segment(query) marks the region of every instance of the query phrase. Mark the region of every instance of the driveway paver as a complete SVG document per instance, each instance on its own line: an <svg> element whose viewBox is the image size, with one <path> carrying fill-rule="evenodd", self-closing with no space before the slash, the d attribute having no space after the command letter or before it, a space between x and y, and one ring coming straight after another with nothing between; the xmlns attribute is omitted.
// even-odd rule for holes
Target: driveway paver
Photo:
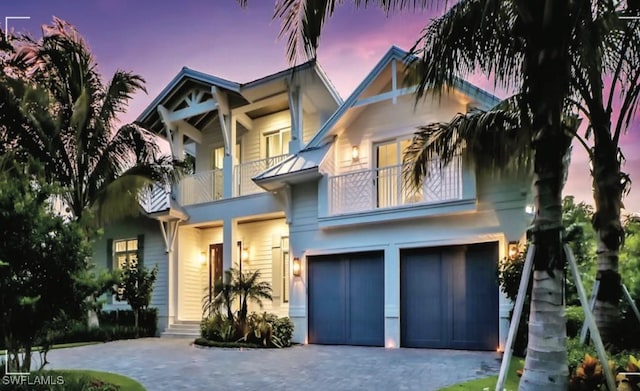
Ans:
<svg viewBox="0 0 640 391"><path fill-rule="evenodd" d="M185 339L170 339L148 338L143 339L113 342L51 351L48 356L49 369L77 368L116 372L138 380L150 391L165 390L324 390L332 391L353 390L435 390L458 382L497 374L499 370L499 355L494 352L476 352L445 350L372 348L368 347L307 345L283 349L227 349L194 347Z"/></svg>

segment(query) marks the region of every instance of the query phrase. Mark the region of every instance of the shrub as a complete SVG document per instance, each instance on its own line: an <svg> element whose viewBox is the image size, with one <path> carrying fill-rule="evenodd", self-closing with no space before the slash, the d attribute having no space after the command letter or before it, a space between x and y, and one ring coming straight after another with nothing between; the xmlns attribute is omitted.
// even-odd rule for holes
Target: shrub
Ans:
<svg viewBox="0 0 640 391"><path fill-rule="evenodd" d="M289 318L278 318L275 314L270 314L265 312L261 314L251 313L243 323L239 322L238 319L232 320L218 311L211 316L202 320L201 325L201 337L212 342L241 342L263 347L275 347L279 348L291 346L291 342L294 326Z"/></svg>
<svg viewBox="0 0 640 391"><path fill-rule="evenodd" d="M135 326L135 316L133 310L115 310L113 311L101 311L98 315L100 323L101 324L113 326ZM157 308L147 308L139 312L139 327L141 336L148 337L156 336L157 331L157 318L158 320Z"/></svg>
<svg viewBox="0 0 640 391"><path fill-rule="evenodd" d="M567 331L567 335L569 338L573 338L579 335L583 324L585 316L583 310L581 306L568 306L565 311L566 319Z"/></svg>
<svg viewBox="0 0 640 391"><path fill-rule="evenodd" d="M286 347L291 346L292 342L291 342L293 334L294 329L294 325L292 321L287 317L286 317L276 319L273 325L273 335L272 339L274 344L279 347Z"/></svg>
<svg viewBox="0 0 640 391"><path fill-rule="evenodd" d="M584 391L598 390L603 389L604 377L597 353L593 345L585 345L581 344L578 338L571 338L567 340L567 354L570 377L570 385L569 390ZM636 372L638 362L635 358L637 353L626 351L622 351L614 355L608 354L609 358L609 364L615 373L620 372ZM630 383L636 385L638 379L634 377L624 380ZM617 375L619 380L624 375Z"/></svg>
<svg viewBox="0 0 640 391"><path fill-rule="evenodd" d="M116 296L118 300L126 300L133 310L135 326L139 327L139 316L140 312L147 309L150 303L154 284L157 278L158 270L157 264L151 271L143 266L133 267L126 265L122 272L122 280L119 288L113 292Z"/></svg>
<svg viewBox="0 0 640 391"><path fill-rule="evenodd" d="M201 325L201 336L206 339L212 341L224 342L235 341L238 334L233 320L219 313L216 313L211 316L202 320Z"/></svg>

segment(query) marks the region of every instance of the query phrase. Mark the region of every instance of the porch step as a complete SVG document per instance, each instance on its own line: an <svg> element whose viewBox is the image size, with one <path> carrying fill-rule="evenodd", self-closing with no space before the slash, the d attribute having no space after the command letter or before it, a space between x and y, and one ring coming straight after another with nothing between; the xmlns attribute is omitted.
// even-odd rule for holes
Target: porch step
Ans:
<svg viewBox="0 0 640 391"><path fill-rule="evenodd" d="M165 331L161 333L161 337L174 338L188 338L192 339L200 336L200 321L176 321L170 325Z"/></svg>

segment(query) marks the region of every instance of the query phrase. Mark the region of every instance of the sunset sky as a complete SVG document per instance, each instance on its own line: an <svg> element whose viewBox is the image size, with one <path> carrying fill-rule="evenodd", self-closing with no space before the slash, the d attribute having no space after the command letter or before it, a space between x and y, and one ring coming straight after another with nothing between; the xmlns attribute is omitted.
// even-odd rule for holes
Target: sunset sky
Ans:
<svg viewBox="0 0 640 391"><path fill-rule="evenodd" d="M9 20L9 27L17 32L30 32L35 38L41 35L40 25L51 22L54 15L74 24L88 42L105 77L109 76L117 69L131 70L145 77L148 94L137 94L122 121L132 121L184 66L238 82L246 82L281 70L289 66L286 59L284 40L278 40L279 22L272 19L274 1L268 0L249 0L249 7L242 10L234 0L5 0L0 3L0 24L5 30L5 17L30 16L30 20ZM408 50L435 12L408 12L387 17L378 9L357 10L348 5L339 8L325 29L317 59L343 98L347 97L392 44ZM624 170L630 173L636 183L625 200L627 211L640 213L640 120L622 140L621 144L627 160ZM564 194L574 194L576 198L593 204L587 156L575 143L569 180ZM472 83L500 96L504 94L495 91L491 81L479 75L467 77Z"/></svg>

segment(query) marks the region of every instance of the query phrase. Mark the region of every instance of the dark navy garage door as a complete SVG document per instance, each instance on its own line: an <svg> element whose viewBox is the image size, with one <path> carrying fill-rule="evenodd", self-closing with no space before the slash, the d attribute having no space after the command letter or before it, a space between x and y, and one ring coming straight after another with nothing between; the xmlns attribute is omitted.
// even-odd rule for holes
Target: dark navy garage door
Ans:
<svg viewBox="0 0 640 391"><path fill-rule="evenodd" d="M366 252L360 253L308 257L308 274L309 342L319 344L341 344L375 346L384 346L384 252Z"/></svg>
<svg viewBox="0 0 640 391"><path fill-rule="evenodd" d="M401 345L408 347L441 348L484 350L495 350L499 343L498 308L499 293L495 275L498 256L498 243L484 243L463 246L402 250L401 258Z"/></svg>

